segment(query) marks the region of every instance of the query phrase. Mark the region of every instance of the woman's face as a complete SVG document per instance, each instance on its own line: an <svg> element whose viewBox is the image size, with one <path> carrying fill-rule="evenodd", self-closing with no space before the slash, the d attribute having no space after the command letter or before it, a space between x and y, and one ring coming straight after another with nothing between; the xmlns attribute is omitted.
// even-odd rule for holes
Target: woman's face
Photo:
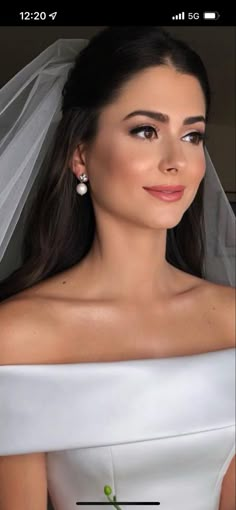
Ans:
<svg viewBox="0 0 236 510"><path fill-rule="evenodd" d="M171 228L179 223L184 213L192 203L205 172L205 160L202 137L205 129L205 101L201 87L197 79L190 75L180 73L168 66L156 66L142 71L125 84L118 98L111 104L103 109L99 121L98 133L93 143L84 150L85 171L89 178L92 201L96 211L96 206L117 217L126 221L151 228ZM185 189L181 200L166 203L150 194L143 188L158 185L184 185ZM138 114L132 115L137 111L153 112L153 114Z"/></svg>

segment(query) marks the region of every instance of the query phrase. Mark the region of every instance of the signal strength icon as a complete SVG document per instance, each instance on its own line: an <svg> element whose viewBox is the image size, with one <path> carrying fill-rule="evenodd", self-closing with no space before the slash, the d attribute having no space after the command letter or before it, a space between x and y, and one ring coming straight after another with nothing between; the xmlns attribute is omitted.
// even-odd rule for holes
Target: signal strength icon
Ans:
<svg viewBox="0 0 236 510"><path fill-rule="evenodd" d="M172 16L172 20L184 20L185 18L185 13L183 12L181 13L180 13L176 15Z"/></svg>

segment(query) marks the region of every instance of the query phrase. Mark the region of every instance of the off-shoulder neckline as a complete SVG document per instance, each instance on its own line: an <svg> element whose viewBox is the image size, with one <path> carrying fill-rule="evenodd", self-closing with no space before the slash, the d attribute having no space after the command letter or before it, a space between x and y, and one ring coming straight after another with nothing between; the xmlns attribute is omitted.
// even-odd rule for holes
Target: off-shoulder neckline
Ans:
<svg viewBox="0 0 236 510"><path fill-rule="evenodd" d="M47 368L48 367L56 369L68 367L91 366L89 365L104 366L112 366L133 365L138 364L142 365L149 364L154 364L159 362L164 363L169 362L167 361L174 362L184 360L189 360L195 358L204 358L208 356L216 357L230 351L236 351L236 347L226 347L228 348L219 349L211 351L207 351L202 353L189 354L177 356L162 357L156 358L148 358L128 359L124 360L102 361L84 361L72 363L30 363L8 364L0 365L0 371L2 367L21 367L28 368L36 367L43 368L41 367Z"/></svg>

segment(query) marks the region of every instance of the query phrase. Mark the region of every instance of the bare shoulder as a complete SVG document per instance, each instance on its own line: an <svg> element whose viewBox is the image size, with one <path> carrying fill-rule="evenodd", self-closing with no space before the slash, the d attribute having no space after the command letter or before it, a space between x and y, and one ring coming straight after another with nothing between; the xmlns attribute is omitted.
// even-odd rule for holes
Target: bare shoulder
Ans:
<svg viewBox="0 0 236 510"><path fill-rule="evenodd" d="M234 456L231 461L226 473L223 479L221 490L220 503L219 510L235 510L236 485L236 456Z"/></svg>
<svg viewBox="0 0 236 510"><path fill-rule="evenodd" d="M229 347L235 347L236 337L236 299L235 288L228 286L221 285L217 285L217 289L216 290L218 298L219 306L219 310L221 306L222 308L221 320L222 322L223 333L225 333L225 340Z"/></svg>
<svg viewBox="0 0 236 510"><path fill-rule="evenodd" d="M207 282L203 289L204 298L209 308L215 316L218 330L222 335L222 340L226 348L235 347L235 343L236 339L235 336L236 326L235 315L236 301L236 297L235 288L227 285L211 283L212 282Z"/></svg>
<svg viewBox="0 0 236 510"><path fill-rule="evenodd" d="M187 284L187 291L186 295L190 297L195 314L202 317L207 326L207 330L209 331L208 326L212 332L211 338L214 339L215 347L217 348L235 348L235 344L236 340L235 336L236 326L236 295L235 288L228 285L216 283L194 276L183 273L181 274L186 278Z"/></svg>
<svg viewBox="0 0 236 510"><path fill-rule="evenodd" d="M39 304L38 300L25 298L24 296L8 300L0 304L0 322L1 326L0 347L0 365L36 363L40 363L41 358L41 354L47 352L47 340L53 330L55 323L48 312L48 304L42 300Z"/></svg>

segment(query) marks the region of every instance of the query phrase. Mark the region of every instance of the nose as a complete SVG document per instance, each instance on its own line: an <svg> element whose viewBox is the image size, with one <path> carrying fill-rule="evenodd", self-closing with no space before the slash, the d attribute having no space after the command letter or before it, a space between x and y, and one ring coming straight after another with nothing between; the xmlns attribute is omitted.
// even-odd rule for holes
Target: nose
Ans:
<svg viewBox="0 0 236 510"><path fill-rule="evenodd" d="M167 147L163 150L163 154L160 160L159 161L159 169L163 172L167 173L171 172L176 173L181 170L185 168L186 164L186 161L184 153L182 147L179 146L180 142L179 141L175 142L171 141L173 142L169 142Z"/></svg>

